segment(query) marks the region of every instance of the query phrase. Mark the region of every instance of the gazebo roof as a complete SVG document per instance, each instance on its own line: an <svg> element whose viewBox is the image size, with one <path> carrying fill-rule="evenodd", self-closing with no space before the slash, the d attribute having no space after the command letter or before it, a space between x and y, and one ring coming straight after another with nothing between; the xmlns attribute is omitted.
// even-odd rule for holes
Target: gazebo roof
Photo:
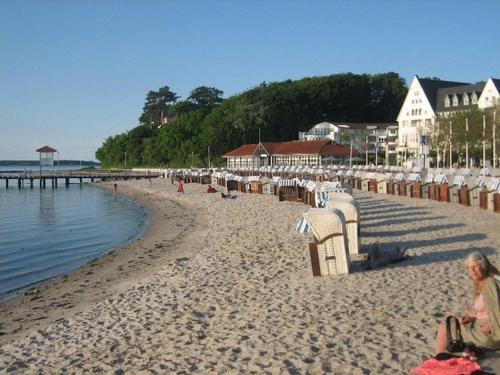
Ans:
<svg viewBox="0 0 500 375"><path fill-rule="evenodd" d="M36 152L45 153L57 152L57 150L47 145L45 146L40 148L36 150Z"/></svg>

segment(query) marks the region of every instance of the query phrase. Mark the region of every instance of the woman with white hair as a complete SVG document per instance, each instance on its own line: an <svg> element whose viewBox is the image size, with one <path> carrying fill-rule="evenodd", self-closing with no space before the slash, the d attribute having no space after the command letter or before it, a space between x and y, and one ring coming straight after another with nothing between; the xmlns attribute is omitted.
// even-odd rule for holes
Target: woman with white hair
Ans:
<svg viewBox="0 0 500 375"><path fill-rule="evenodd" d="M465 263L469 276L473 282L474 290L474 309L462 315L459 319L461 332L463 340L466 344L471 344L484 349L495 350L500 349L500 274L497 268L492 265L486 256L478 252L473 252L467 258ZM448 343L448 339L446 333L446 326L443 321L440 326L438 331L436 353L446 352Z"/></svg>

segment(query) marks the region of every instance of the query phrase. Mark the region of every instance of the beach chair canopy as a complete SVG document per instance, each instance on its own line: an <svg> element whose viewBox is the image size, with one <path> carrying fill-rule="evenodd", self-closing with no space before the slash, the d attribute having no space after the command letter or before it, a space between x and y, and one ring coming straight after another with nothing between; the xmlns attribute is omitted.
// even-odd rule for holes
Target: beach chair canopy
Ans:
<svg viewBox="0 0 500 375"><path fill-rule="evenodd" d="M332 209L312 208L302 215L309 226L311 231L318 242L321 242L333 234L345 235L345 218L342 212L337 209Z"/></svg>
<svg viewBox="0 0 500 375"><path fill-rule="evenodd" d="M491 176L490 170L487 168L481 168L479 174L479 176Z"/></svg>
<svg viewBox="0 0 500 375"><path fill-rule="evenodd" d="M413 182L419 182L421 181L421 177L420 174L416 173L410 173L408 177L408 181Z"/></svg>
<svg viewBox="0 0 500 375"><path fill-rule="evenodd" d="M335 182L327 181L320 186L319 190L322 191L329 191L337 189L342 188L341 183L337 181Z"/></svg>
<svg viewBox="0 0 500 375"><path fill-rule="evenodd" d="M471 170L469 169L462 169L461 172L462 176L467 177L471 177L473 175Z"/></svg>
<svg viewBox="0 0 500 375"><path fill-rule="evenodd" d="M312 181L308 181L305 186L306 189L311 192L315 191L317 187L316 183Z"/></svg>
<svg viewBox="0 0 500 375"><path fill-rule="evenodd" d="M461 187L465 185L466 185L466 180L464 176L455 176L453 180L453 185L455 185Z"/></svg>
<svg viewBox="0 0 500 375"><path fill-rule="evenodd" d="M487 185L488 190L492 191L496 191L500 189L500 181L496 178L491 178Z"/></svg>
<svg viewBox="0 0 500 375"><path fill-rule="evenodd" d="M447 179L446 175L442 174L438 174L434 176L433 182L441 184L448 183L448 179Z"/></svg>
<svg viewBox="0 0 500 375"><path fill-rule="evenodd" d="M403 181L405 178L404 173L400 173L402 172L398 173L397 173L394 178L394 181L399 182Z"/></svg>
<svg viewBox="0 0 500 375"><path fill-rule="evenodd" d="M358 223L359 219L358 212L354 203L354 201L350 201L337 199L333 199L328 201L328 207L329 209L333 208L338 209L343 212L346 223L353 222Z"/></svg>

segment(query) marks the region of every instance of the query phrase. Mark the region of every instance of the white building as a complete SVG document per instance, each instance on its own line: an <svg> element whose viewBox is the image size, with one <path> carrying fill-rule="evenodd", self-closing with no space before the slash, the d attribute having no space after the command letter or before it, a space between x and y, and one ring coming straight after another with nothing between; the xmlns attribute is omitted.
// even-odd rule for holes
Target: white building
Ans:
<svg viewBox="0 0 500 375"><path fill-rule="evenodd" d="M466 111L474 108L485 109L500 103L500 80L491 78L485 83L472 84L460 82L444 81L437 79L420 78L416 75L411 84L396 121L399 127L398 136L398 150L408 152L408 154L419 155L421 151L421 145L426 138L421 136L431 136L438 115L446 115L458 111Z"/></svg>
<svg viewBox="0 0 500 375"><path fill-rule="evenodd" d="M353 143L353 148L357 150L361 158L365 153L365 147L367 147L369 156L372 159L376 149L381 153L385 152L386 146L389 156L396 153L398 134L398 123L354 123L338 122L332 123L326 122L322 122L312 127L308 132L299 132L299 140L317 140L328 139L345 146L350 147L351 139Z"/></svg>

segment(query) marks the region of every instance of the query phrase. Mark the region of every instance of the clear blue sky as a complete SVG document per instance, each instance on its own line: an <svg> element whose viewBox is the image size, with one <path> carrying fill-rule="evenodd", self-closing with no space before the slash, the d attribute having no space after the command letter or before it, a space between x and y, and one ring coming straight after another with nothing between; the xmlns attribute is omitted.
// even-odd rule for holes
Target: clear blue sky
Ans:
<svg viewBox="0 0 500 375"><path fill-rule="evenodd" d="M147 91L166 85L185 98L193 88L203 85L213 86L223 90L226 97L243 91L264 81L277 81L346 72L367 73L397 72L409 82L414 75L439 77L443 79L470 82L485 80L491 76L500 78L499 18L500 0L465 1L405 0L381 1L231 0L225 1L71 0L49 1L0 0L0 159L37 159L34 149L47 144L59 149L61 158L94 160L96 150L108 136L127 131L137 125Z"/></svg>

